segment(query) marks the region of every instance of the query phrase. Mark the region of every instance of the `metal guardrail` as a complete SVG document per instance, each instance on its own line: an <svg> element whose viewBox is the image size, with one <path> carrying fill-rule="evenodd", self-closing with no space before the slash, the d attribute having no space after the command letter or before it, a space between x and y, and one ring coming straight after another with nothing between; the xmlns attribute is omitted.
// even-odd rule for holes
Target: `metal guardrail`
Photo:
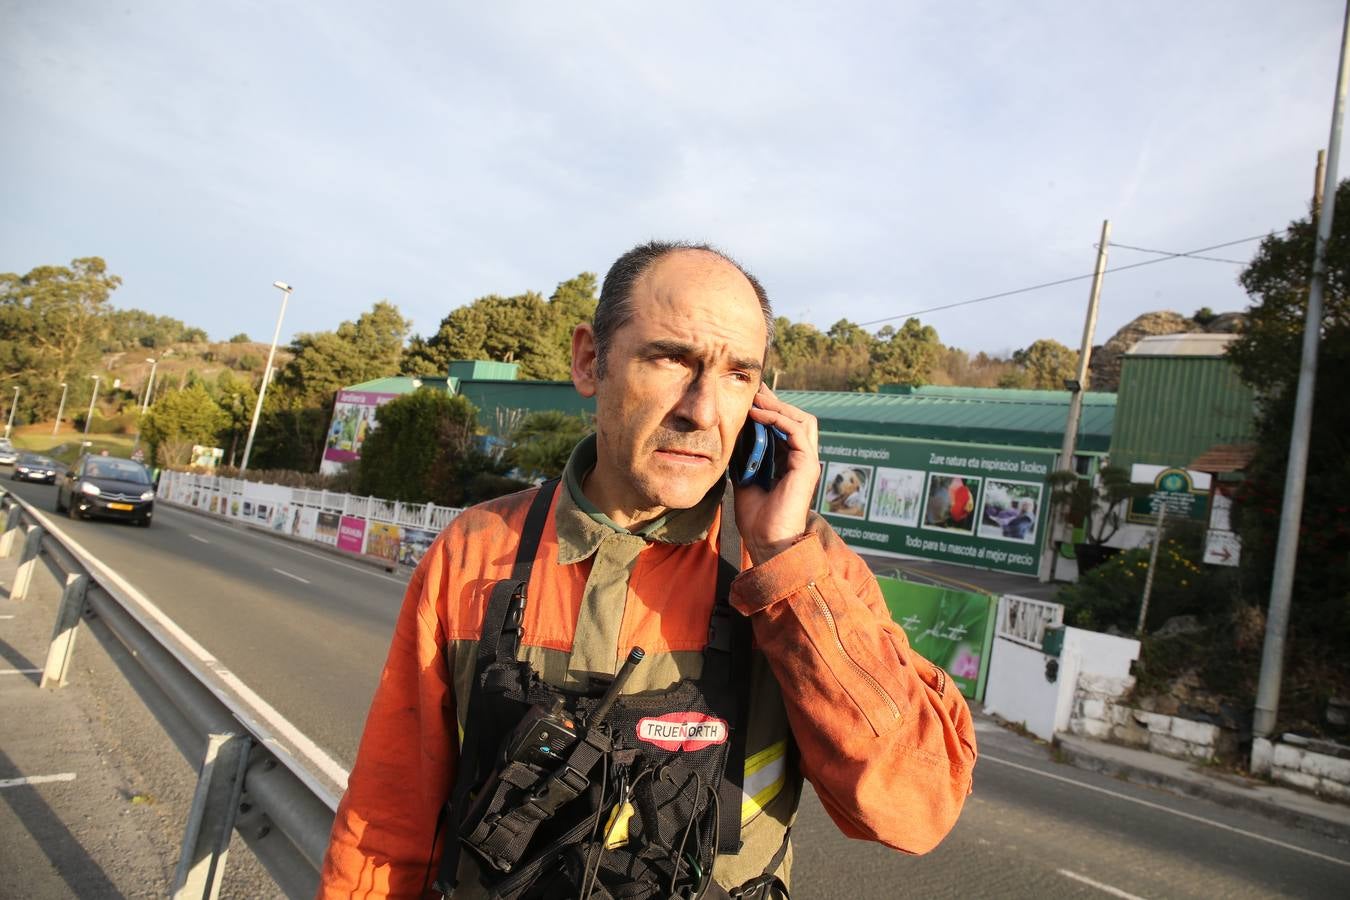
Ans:
<svg viewBox="0 0 1350 900"><path fill-rule="evenodd" d="M215 897L223 876L232 831L237 831L288 897L313 897L339 797L345 788L347 772L297 730L139 592L52 523L47 515L0 487L0 509L4 509L4 530L0 537L0 557L9 557L22 536L22 551L9 598L18 602L27 599L35 569L44 555L61 574L64 587L41 681L43 689L65 686L80 622L87 609L130 651L128 665L140 668L127 674L185 757L201 768L182 843L173 892L175 898Z"/></svg>
<svg viewBox="0 0 1350 900"><path fill-rule="evenodd" d="M1029 647L1041 649L1047 628L1062 625L1064 608L1061 604L1011 595L1003 595L1000 600L997 627L998 636Z"/></svg>

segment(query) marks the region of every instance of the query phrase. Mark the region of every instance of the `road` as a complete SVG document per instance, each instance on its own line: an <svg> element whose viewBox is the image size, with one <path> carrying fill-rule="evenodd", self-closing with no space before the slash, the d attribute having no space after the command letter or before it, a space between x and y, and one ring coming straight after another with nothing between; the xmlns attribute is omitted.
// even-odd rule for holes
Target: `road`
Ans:
<svg viewBox="0 0 1350 900"><path fill-rule="evenodd" d="M1048 747L980 720L976 788L956 829L936 851L924 857L909 857L841 836L808 790L795 833L794 897L985 897L1340 897L1350 873L1350 848L1340 843L1199 800L1173 796L1055 763ZM124 576L294 723L342 763L350 765L404 588L400 577L162 505L150 530L115 523L60 521L60 527ZM44 510L53 509L54 488L16 483L16 492Z"/></svg>

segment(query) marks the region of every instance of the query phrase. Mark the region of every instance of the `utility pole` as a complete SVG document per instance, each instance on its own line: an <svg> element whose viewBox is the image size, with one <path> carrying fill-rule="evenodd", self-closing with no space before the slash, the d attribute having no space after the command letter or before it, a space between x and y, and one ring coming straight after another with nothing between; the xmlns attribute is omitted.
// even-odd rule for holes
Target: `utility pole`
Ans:
<svg viewBox="0 0 1350 900"><path fill-rule="evenodd" d="M1110 231L1110 220L1103 220L1079 357L1076 379L1068 385L1071 394L1060 458L1060 470L1075 473L1074 454L1081 413L1083 393L1087 386L1090 357L1097 320L1101 287L1107 260ZM1053 565L1057 551L1054 538L1058 523L1059 510L1052 506L1049 519L1050 531L1042 558L1038 577L1041 582L1050 582L1053 572Z"/></svg>
<svg viewBox="0 0 1350 900"><path fill-rule="evenodd" d="M1325 166L1322 201L1318 206L1313 262L1305 322L1299 380L1297 386L1284 493L1253 723L1253 735L1266 738L1273 732L1277 718L1288 619L1296 564L1299 525L1302 511L1326 276L1326 248L1331 232L1335 208L1337 168L1347 90L1347 53L1350 46L1350 5L1348 1L1343 31L1340 61Z"/></svg>

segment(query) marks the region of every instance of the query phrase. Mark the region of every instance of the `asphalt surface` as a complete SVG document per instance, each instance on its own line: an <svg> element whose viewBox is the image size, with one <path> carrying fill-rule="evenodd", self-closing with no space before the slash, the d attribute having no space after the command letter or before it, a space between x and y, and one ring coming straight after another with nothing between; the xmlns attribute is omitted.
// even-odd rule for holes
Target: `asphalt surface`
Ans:
<svg viewBox="0 0 1350 900"><path fill-rule="evenodd" d="M1048 747L979 719L980 751L974 792L958 825L941 847L925 857L910 857L840 835L808 789L795 835L794 897L882 898L901 896L967 897L1341 897L1350 874L1350 846L1198 799L1180 797L1058 764ZM123 575L267 700L342 763L350 765L403 592L401 577L162 505L150 530L109 522L61 522L74 538ZM53 509L54 488L15 484L15 492L44 509Z"/></svg>

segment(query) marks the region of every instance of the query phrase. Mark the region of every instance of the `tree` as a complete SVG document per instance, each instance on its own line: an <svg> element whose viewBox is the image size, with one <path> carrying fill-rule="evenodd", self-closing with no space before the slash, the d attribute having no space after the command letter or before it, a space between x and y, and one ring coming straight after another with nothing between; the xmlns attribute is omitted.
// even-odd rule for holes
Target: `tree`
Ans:
<svg viewBox="0 0 1350 900"><path fill-rule="evenodd" d="M191 446L195 444L214 446L219 434L230 425L230 417L212 398L202 383L194 382L183 389L169 392L161 397L141 418L140 434L149 444L152 458L164 465L184 465L189 461Z"/></svg>
<svg viewBox="0 0 1350 900"><path fill-rule="evenodd" d="M503 477L507 466L482 452L477 443L477 409L464 397L425 387L381 405L376 414L377 427L369 435L362 446L357 475L357 490L376 496L408 502L429 502L460 507L518 489L522 484Z"/></svg>
<svg viewBox="0 0 1350 900"><path fill-rule="evenodd" d="M229 343L249 343L251 340L247 333L241 332L229 338Z"/></svg>
<svg viewBox="0 0 1350 900"><path fill-rule="evenodd" d="M591 420L586 415L570 415L557 411L539 411L526 415L511 433L510 461L524 473L540 475L547 478L560 477L573 449L580 440L595 429Z"/></svg>
<svg viewBox="0 0 1350 900"><path fill-rule="evenodd" d="M1303 508L1291 617L1291 631L1301 640L1333 646L1341 659L1350 640L1350 531L1346 497L1350 495L1350 397L1350 183L1346 181L1337 190L1336 213L1326 251L1327 275ZM1246 329L1227 352L1242 378L1258 392L1256 455L1237 494L1238 525L1243 545L1242 565L1263 600L1267 593L1273 565L1301 357L1315 230L1313 216L1292 222L1284 233L1268 236L1239 280L1253 300Z"/></svg>
<svg viewBox="0 0 1350 900"><path fill-rule="evenodd" d="M405 374L446 373L450 361L481 359L518 362L523 379L564 380L570 378L570 337L575 325L594 316L597 279L591 272L582 274L560 283L547 301L534 291L510 297L490 295L451 311L442 321L436 333L428 338L414 337L401 366Z"/></svg>
<svg viewBox="0 0 1350 900"><path fill-rule="evenodd" d="M936 330L931 326L924 326L915 318L908 318L898 331L888 325L880 330L869 351L870 366L864 377L858 380L854 386L874 392L881 384L901 384L920 386L927 383L943 351Z"/></svg>
<svg viewBox="0 0 1350 900"><path fill-rule="evenodd" d="M20 409L25 418L54 415L59 398L61 382L68 382L72 389L67 403L78 402L81 395L88 396L93 387L84 376L97 368L106 322L108 297L122 283L119 277L108 272L105 261L98 257L74 259L69 267L40 266L21 276L11 273L0 274L0 384L10 392L16 384L21 388Z"/></svg>
<svg viewBox="0 0 1350 900"><path fill-rule="evenodd" d="M1019 370L1012 378L1006 378L1004 386L1048 390L1065 390L1065 380L1076 378L1079 354L1054 339L1039 339L1025 349L1015 351L1012 358Z"/></svg>

